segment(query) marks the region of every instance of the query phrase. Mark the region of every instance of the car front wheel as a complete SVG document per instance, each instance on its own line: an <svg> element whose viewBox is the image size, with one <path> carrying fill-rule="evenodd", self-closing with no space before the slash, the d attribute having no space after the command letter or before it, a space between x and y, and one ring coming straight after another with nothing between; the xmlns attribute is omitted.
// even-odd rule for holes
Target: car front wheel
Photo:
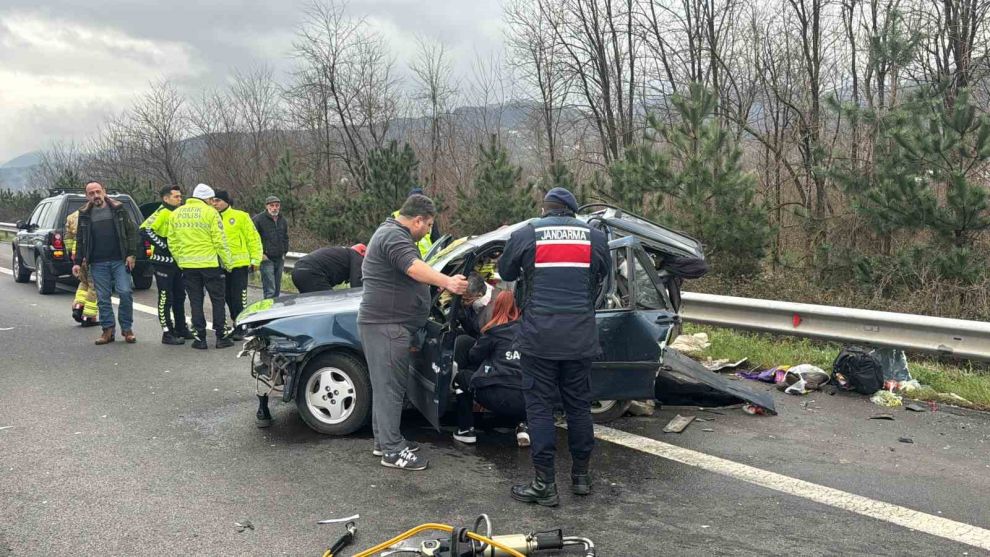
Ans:
<svg viewBox="0 0 990 557"><path fill-rule="evenodd" d="M369 422L371 413L371 390L370 379L367 368L364 363L349 355L340 353L329 353L317 356L307 364L299 379L295 399L300 415L306 424L317 432L330 435L346 435L354 432L363 427Z"/></svg>
<svg viewBox="0 0 990 557"><path fill-rule="evenodd" d="M591 409L592 418L595 423L606 423L622 417L626 413L632 401L606 400L592 402Z"/></svg>

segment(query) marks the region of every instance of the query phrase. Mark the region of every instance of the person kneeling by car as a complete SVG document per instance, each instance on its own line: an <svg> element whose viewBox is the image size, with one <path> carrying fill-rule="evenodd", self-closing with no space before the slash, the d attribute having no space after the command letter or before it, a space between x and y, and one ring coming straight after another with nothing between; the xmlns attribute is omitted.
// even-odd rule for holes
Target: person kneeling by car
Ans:
<svg viewBox="0 0 990 557"><path fill-rule="evenodd" d="M323 291L329 291L338 285L347 282L351 288L362 287L362 278L361 269L366 249L365 244L357 244L350 247L331 247L321 248L305 256L297 261L292 271L291 277L293 284L300 293Z"/></svg>
<svg viewBox="0 0 990 557"><path fill-rule="evenodd" d="M473 403L475 399L495 415L519 421L516 431L517 444L521 447L530 446L530 440L526 424L526 409L522 386L522 370L519 352L512 347L518 330L519 310L515 304L513 292L501 291L497 296L493 305L492 318L482 328L482 334L470 350L465 367L459 371L455 380L457 404L458 431L454 436L455 440L470 444L477 442L473 421Z"/></svg>

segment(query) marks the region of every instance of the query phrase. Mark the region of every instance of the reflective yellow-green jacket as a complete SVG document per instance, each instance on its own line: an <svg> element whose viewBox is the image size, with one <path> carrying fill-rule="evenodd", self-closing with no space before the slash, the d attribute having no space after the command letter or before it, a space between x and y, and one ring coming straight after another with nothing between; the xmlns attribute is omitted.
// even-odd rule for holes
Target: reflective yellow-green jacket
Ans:
<svg viewBox="0 0 990 557"><path fill-rule="evenodd" d="M75 252L77 242L76 238L78 226L78 219L79 213L77 209L66 217L65 230L64 238L66 247L69 253L72 254Z"/></svg>
<svg viewBox="0 0 990 557"><path fill-rule="evenodd" d="M234 269L251 265L256 266L260 265L263 250L260 236L249 213L229 207L220 213L232 258L232 265Z"/></svg>
<svg viewBox="0 0 990 557"><path fill-rule="evenodd" d="M174 208L164 203L142 222L139 228L140 235L149 241L152 247L151 263L165 266L176 265L168 245L168 239L170 232L170 219Z"/></svg>
<svg viewBox="0 0 990 557"><path fill-rule="evenodd" d="M225 269L232 269L232 259L221 218L217 211L199 198L190 198L181 206L172 211L169 226L168 245L172 255L179 267L183 269L193 269L212 268L220 266Z"/></svg>
<svg viewBox="0 0 990 557"><path fill-rule="evenodd" d="M417 241L417 246L421 254L421 257L424 258L429 251L432 246L433 242L432 241L431 232L428 231L424 237L418 242ZM397 210L392 213L392 218L398 218L401 211Z"/></svg>

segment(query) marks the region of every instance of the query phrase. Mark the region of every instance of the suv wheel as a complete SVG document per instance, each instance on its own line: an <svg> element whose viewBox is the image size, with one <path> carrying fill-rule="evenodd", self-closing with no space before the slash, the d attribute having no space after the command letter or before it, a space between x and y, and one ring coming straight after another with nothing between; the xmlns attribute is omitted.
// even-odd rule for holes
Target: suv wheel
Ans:
<svg viewBox="0 0 990 557"><path fill-rule="evenodd" d="M591 410L592 418L595 423L606 423L622 417L631 405L631 401L608 400L592 401Z"/></svg>
<svg viewBox="0 0 990 557"><path fill-rule="evenodd" d="M296 390L296 404L301 417L309 427L320 433L332 435L346 435L354 432L366 425L370 419L371 409L371 393L370 378L366 366L354 357L340 353L330 353L317 356L302 371Z"/></svg>
<svg viewBox="0 0 990 557"><path fill-rule="evenodd" d="M53 293L56 288L56 277L49 272L44 263L42 258L39 254L36 258L36 272L35 270L37 287L40 294L45 295Z"/></svg>
<svg viewBox="0 0 990 557"><path fill-rule="evenodd" d="M15 247L12 256L12 272L15 282L20 283L24 283L29 282L31 273L29 269L25 268L16 248Z"/></svg>

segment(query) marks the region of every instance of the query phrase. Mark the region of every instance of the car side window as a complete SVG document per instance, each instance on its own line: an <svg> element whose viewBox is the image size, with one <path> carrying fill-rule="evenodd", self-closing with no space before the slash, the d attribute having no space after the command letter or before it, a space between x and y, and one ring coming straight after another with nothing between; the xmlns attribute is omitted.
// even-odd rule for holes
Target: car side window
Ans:
<svg viewBox="0 0 990 557"><path fill-rule="evenodd" d="M50 202L45 212L40 216L40 228L47 229L55 228L55 221L58 210L58 203Z"/></svg>
<svg viewBox="0 0 990 557"><path fill-rule="evenodd" d="M31 217L30 216L29 224L36 227L40 227L41 221L49 206L51 202L42 202L35 210Z"/></svg>

